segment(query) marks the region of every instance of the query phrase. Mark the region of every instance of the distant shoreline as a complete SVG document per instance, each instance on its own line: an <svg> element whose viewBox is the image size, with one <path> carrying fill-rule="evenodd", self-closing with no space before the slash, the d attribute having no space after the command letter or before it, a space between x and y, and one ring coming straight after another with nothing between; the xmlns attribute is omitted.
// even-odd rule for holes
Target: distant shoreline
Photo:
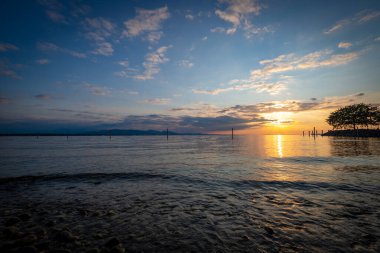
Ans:
<svg viewBox="0 0 380 253"><path fill-rule="evenodd" d="M129 130L113 129L111 130L104 130L87 132L69 133L60 132L54 133L41 132L27 133L6 133L0 134L0 136L56 136L155 136L178 135L209 135L211 134L197 133L180 133L169 131L144 130Z"/></svg>
<svg viewBox="0 0 380 253"><path fill-rule="evenodd" d="M352 137L380 137L380 130L378 129L360 129L356 130L331 130L321 135L324 136L333 136Z"/></svg>

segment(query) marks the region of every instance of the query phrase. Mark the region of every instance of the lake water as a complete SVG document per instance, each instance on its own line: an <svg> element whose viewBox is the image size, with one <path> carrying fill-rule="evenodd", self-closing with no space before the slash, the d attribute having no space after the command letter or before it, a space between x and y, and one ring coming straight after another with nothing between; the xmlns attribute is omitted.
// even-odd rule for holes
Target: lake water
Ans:
<svg viewBox="0 0 380 253"><path fill-rule="evenodd" d="M54 220L56 228L65 229L78 236L74 245L68 248L83 250L92 246L101 248L107 238L117 237L127 251L167 251L278 252L380 252L380 139L370 138L305 137L288 135L236 136L233 141L229 136L169 136L169 140L162 136L78 137L21 137L0 137L0 223L14 215L29 211L33 219L18 225L23 230L44 225L49 220ZM46 228L47 234L39 240L49 240L50 228Z"/></svg>

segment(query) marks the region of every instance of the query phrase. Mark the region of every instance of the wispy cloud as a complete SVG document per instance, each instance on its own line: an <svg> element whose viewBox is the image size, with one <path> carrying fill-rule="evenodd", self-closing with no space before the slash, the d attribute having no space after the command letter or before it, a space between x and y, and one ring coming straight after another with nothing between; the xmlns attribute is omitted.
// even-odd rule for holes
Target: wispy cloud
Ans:
<svg viewBox="0 0 380 253"><path fill-rule="evenodd" d="M0 104L7 104L11 101L9 99L3 96L0 96Z"/></svg>
<svg viewBox="0 0 380 253"><path fill-rule="evenodd" d="M189 20L194 20L195 17L191 14L187 14L186 13L185 18Z"/></svg>
<svg viewBox="0 0 380 253"><path fill-rule="evenodd" d="M43 94L38 94L34 96L36 99L43 100L48 100L52 99L52 96L51 95L42 93Z"/></svg>
<svg viewBox="0 0 380 253"><path fill-rule="evenodd" d="M113 54L114 50L112 45L108 40L110 36L114 33L116 29L116 25L112 22L104 18L100 17L98 18L86 18L83 24L85 30L85 34L86 38L92 41L96 44L97 48L93 51L91 53L100 55L109 56Z"/></svg>
<svg viewBox="0 0 380 253"><path fill-rule="evenodd" d="M222 114L236 117L250 117L253 115L263 115L268 113L285 112L291 112L295 113L315 110L319 110L336 109L340 107L355 103L361 102L366 100L364 93L357 93L359 94L354 94L343 96L328 97L319 99L312 99L310 103L310 101L295 100L273 101L260 103L249 105L238 105L230 107L224 108L218 112Z"/></svg>
<svg viewBox="0 0 380 253"><path fill-rule="evenodd" d="M222 27L218 27L211 29L211 32L218 32L225 33L229 35L233 34L241 27L243 28L246 37L249 38L257 34L260 34L269 31L269 28L265 27L261 28L257 27L251 23L250 18L253 15L259 15L262 8L262 6L258 1L254 0L218 0L221 5L227 4L227 8L225 10L217 9L214 13L221 19L232 24L232 27L226 28Z"/></svg>
<svg viewBox="0 0 380 253"><path fill-rule="evenodd" d="M139 92L135 91L128 91L127 93L130 95L139 95Z"/></svg>
<svg viewBox="0 0 380 253"><path fill-rule="evenodd" d="M102 86L100 86L88 83L84 83L83 86L88 90L89 90L92 95L99 96L105 96L110 95L111 92L109 88Z"/></svg>
<svg viewBox="0 0 380 253"><path fill-rule="evenodd" d="M351 47L352 45L352 43L348 42L340 42L338 45L339 48L342 48L347 49Z"/></svg>
<svg viewBox="0 0 380 253"><path fill-rule="evenodd" d="M365 10L356 14L355 16L337 21L336 23L325 31L324 32L326 35L331 34L343 28L352 24L363 24L373 20L379 17L380 17L380 11L366 10Z"/></svg>
<svg viewBox="0 0 380 253"><path fill-rule="evenodd" d="M36 60L36 63L41 65L45 65L50 63L50 60L46 59L40 59Z"/></svg>
<svg viewBox="0 0 380 253"><path fill-rule="evenodd" d="M160 71L159 65L167 62L170 60L166 56L166 51L173 46L169 45L170 46L163 46L152 52L147 54L144 61L142 65L144 69L139 75L140 69L132 68L127 60L118 62L119 65L123 67L123 70L115 73L117 76L126 77L132 77L137 80L149 80L153 79L154 75L158 74Z"/></svg>
<svg viewBox="0 0 380 253"><path fill-rule="evenodd" d="M155 42L161 38L163 34L160 30L162 26L163 21L164 21L170 17L170 14L167 6L152 10L142 9L136 9L136 17L132 19L125 21L124 24L125 29L122 34L124 36L129 38L138 36L143 35L147 35L146 38L149 42Z"/></svg>
<svg viewBox="0 0 380 253"><path fill-rule="evenodd" d="M171 102L171 99L165 98L154 98L152 99L148 99L144 100L144 103L155 105L165 105Z"/></svg>
<svg viewBox="0 0 380 253"><path fill-rule="evenodd" d="M354 52L343 54L335 54L330 50L321 50L323 51L318 51L302 56L298 56L294 54L281 55L273 59L260 61L260 63L263 67L259 69L252 70L249 78L245 80L232 80L228 83L232 86L210 90L206 90L198 89L192 91L195 93L216 95L223 92L232 91L237 91L254 89L258 92L267 92L271 94L276 94L285 89L291 77L283 74L289 72L299 70L306 70L325 67L333 67L346 64L358 58L359 54L360 53Z"/></svg>
<svg viewBox="0 0 380 253"><path fill-rule="evenodd" d="M72 50L60 47L55 44L47 42L40 42L38 43L37 44L37 48L42 51L54 51L63 53L68 54L74 57L81 58L85 58L87 57L86 54L82 53Z"/></svg>
<svg viewBox="0 0 380 253"><path fill-rule="evenodd" d="M187 60L182 60L178 62L178 64L180 67L187 68L192 68L194 65L191 61Z"/></svg>
<svg viewBox="0 0 380 253"><path fill-rule="evenodd" d="M62 109L54 108L56 109L51 109L49 110L56 112L54 113L59 113L64 115L68 115L71 117L78 118L82 120L89 121L97 121L95 122L102 121L110 121L119 120L122 118L121 117L111 113L99 112L94 109L92 110L78 110L66 109Z"/></svg>
<svg viewBox="0 0 380 253"><path fill-rule="evenodd" d="M64 24L68 23L66 17L61 13L64 8L64 6L57 0L38 0L38 3L42 5L46 8L46 14L53 22L60 23L64 23Z"/></svg>
<svg viewBox="0 0 380 253"><path fill-rule="evenodd" d="M20 65L16 65L12 64L5 60L6 61L0 61L0 75L3 76L9 77L15 79L22 79L22 77L16 73L15 69Z"/></svg>
<svg viewBox="0 0 380 253"><path fill-rule="evenodd" d="M13 51L20 49L16 46L12 44L8 43L0 43L0 52Z"/></svg>

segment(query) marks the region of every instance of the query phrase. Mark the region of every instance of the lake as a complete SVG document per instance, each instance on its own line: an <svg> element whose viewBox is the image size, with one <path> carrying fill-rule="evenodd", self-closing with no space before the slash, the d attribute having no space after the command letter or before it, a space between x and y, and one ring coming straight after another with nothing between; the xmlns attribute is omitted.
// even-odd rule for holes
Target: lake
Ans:
<svg viewBox="0 0 380 253"><path fill-rule="evenodd" d="M100 249L112 247L106 243L113 237L125 251L167 252L172 251L269 252L380 252L380 138L360 138L316 137L288 135L236 136L232 141L230 136L170 136L168 141L165 136L129 136L65 137L0 137L0 221L4 227L12 227L12 234L7 230L0 236L2 249L12 249L20 246L31 245L40 251L63 248L74 251L83 251L93 248ZM71 237L62 241L58 235L66 230Z"/></svg>

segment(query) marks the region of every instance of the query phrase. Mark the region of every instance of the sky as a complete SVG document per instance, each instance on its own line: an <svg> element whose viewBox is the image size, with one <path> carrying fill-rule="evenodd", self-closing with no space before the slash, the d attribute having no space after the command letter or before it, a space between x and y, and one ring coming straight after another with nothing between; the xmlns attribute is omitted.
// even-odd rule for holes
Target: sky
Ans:
<svg viewBox="0 0 380 253"><path fill-rule="evenodd" d="M380 105L380 1L339 1L246 0L190 1L141 1L3 0L0 11L0 133L76 131L108 129L167 129L179 132L226 133L233 127L237 134L297 134L315 128L326 131L332 128L324 122L330 112L340 107L361 102Z"/></svg>

